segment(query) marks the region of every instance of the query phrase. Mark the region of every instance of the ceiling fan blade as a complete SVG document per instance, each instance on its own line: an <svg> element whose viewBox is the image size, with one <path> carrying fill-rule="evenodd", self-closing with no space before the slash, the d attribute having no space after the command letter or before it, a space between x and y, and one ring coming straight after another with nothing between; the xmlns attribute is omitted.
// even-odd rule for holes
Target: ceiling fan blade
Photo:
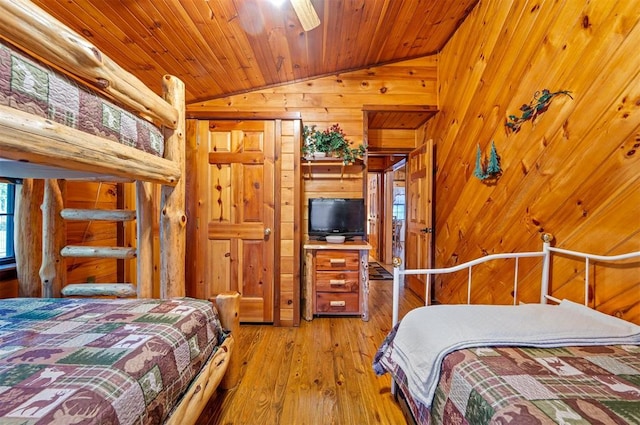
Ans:
<svg viewBox="0 0 640 425"><path fill-rule="evenodd" d="M290 0L291 3L299 19L302 26L305 31L309 31L315 28L320 25L320 21L318 16L310 0Z"/></svg>

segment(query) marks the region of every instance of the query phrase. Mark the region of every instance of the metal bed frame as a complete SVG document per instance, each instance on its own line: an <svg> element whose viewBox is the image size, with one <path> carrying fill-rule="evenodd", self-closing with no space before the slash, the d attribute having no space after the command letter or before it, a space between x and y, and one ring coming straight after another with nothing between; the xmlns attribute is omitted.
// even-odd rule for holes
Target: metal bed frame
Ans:
<svg viewBox="0 0 640 425"><path fill-rule="evenodd" d="M393 283L393 297L392 326L396 325L399 319L400 280L403 275L427 275L425 297L427 307L431 304L432 284L431 276L439 274L446 274L468 269L467 296L467 304L470 304L472 281L472 268L477 265L491 261L503 259L515 259L514 296L514 306L517 302L518 276L519 258L543 257L541 281L540 303L554 302L559 303L559 299L549 295L549 289L552 255L558 254L568 257L585 259L584 305L588 306L589 270L590 261L613 262L640 257L640 250L620 255L598 255L576 251L552 247L553 235L549 233L542 234L543 246L541 251L492 254L451 267L428 269L410 269L406 270L401 268L401 262L400 258L394 258Z"/></svg>

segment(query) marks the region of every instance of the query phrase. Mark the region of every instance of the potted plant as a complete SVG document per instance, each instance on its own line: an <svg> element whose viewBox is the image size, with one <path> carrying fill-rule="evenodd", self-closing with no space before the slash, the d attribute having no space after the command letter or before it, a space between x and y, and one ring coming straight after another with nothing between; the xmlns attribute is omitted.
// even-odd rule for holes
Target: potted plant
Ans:
<svg viewBox="0 0 640 425"><path fill-rule="evenodd" d="M340 126L336 123L323 131L318 130L315 125L303 127L303 137L302 154L307 158L311 157L332 156L343 160L345 165L352 163L357 159L363 157L366 151L365 146L361 144L354 148L349 142Z"/></svg>

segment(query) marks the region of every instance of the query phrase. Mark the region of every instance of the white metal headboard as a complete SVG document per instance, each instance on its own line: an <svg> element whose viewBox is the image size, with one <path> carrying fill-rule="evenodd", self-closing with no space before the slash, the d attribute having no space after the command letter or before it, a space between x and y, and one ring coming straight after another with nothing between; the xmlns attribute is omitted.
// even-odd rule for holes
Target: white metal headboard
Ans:
<svg viewBox="0 0 640 425"><path fill-rule="evenodd" d="M472 279L472 266L495 260L504 259L515 259L514 288L514 305L517 301L518 275L519 258L543 257L543 263L541 277L541 287L540 302L545 304L549 300L556 302L561 301L549 295L549 286L552 255L556 253L564 256L584 259L585 265L584 304L588 305L589 271L589 265L591 260L602 262L611 262L640 257L640 250L624 254L611 256L598 255L552 247L553 235L546 233L542 235L543 245L542 251L492 254L451 267L430 269L412 269L408 270L402 269L400 259L394 258L393 289L393 304L392 321L394 326L398 321L399 311L400 277L406 275L426 275L426 291L425 295L426 305L430 305L431 300L432 282L431 276L439 274L446 274L468 269L467 298L467 303L470 303Z"/></svg>

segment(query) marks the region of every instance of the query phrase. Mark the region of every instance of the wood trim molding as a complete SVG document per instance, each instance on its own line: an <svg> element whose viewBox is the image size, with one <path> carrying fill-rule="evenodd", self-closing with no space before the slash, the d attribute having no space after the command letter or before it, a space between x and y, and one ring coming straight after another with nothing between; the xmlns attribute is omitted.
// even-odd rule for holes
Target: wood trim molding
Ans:
<svg viewBox="0 0 640 425"><path fill-rule="evenodd" d="M225 111L213 111L189 110L187 106L186 119L215 120L273 120L277 119L286 120L301 119L301 112L280 112L282 111L267 112Z"/></svg>
<svg viewBox="0 0 640 425"><path fill-rule="evenodd" d="M363 111L378 112L438 112L439 108L435 105L363 105L362 109Z"/></svg>

